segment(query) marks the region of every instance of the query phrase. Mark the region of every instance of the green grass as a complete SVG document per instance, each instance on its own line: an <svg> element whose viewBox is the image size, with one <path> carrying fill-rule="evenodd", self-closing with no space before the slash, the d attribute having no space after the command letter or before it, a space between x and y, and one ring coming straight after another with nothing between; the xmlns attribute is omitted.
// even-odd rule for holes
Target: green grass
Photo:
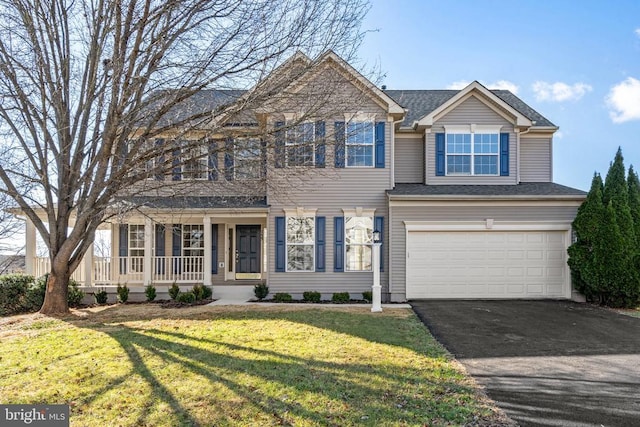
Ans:
<svg viewBox="0 0 640 427"><path fill-rule="evenodd" d="M74 316L61 320L32 315L5 322L0 332L0 403L65 403L71 405L71 426L250 426L291 425L299 426L400 425L461 425L472 422L489 424L496 416L495 410L461 369L432 338L410 310L398 309L372 315L367 308L224 307L197 307L185 309L163 309L155 305L121 305L75 312Z"/></svg>

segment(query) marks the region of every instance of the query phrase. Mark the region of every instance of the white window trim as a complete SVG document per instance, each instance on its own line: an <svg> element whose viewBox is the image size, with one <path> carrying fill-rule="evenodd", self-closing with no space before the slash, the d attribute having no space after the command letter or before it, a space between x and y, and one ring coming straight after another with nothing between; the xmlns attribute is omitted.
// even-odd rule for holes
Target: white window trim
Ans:
<svg viewBox="0 0 640 427"><path fill-rule="evenodd" d="M294 208L284 208L285 216L285 272L298 273L314 273L316 269L316 225L314 220L313 227L313 264L311 270L289 270L288 253L288 249L289 245L299 246L300 245L308 246L310 244L300 243L289 243L287 238L288 220L290 218L315 218L316 216L317 209L306 209L302 207L298 207Z"/></svg>
<svg viewBox="0 0 640 427"><path fill-rule="evenodd" d="M365 113L360 111L355 113L344 113L345 121L345 134L344 138L345 144L345 168L374 168L376 161L375 157L376 153L375 146L375 113ZM371 144L348 144L348 128L350 123L371 123L372 129L372 137ZM349 146L356 146L354 145L368 146L372 147L372 165L354 166L348 164L348 155L347 151Z"/></svg>
<svg viewBox="0 0 640 427"><path fill-rule="evenodd" d="M181 231L181 256L188 256L184 255L186 250L197 250L202 251L202 255L198 256L204 256L204 224L182 224ZM199 248L193 247L185 247L185 227L195 227L193 226L200 227L203 233L203 247ZM191 256L196 256L194 255L188 255Z"/></svg>
<svg viewBox="0 0 640 427"><path fill-rule="evenodd" d="M262 167L262 142L260 138L254 137L240 137L234 139L234 150L233 154L234 162L234 166L233 170L234 180L247 181L256 181L264 178L262 171L258 171L258 176L249 178L239 178L236 173L238 169L237 166L237 162L239 158L238 153L241 144L236 143L239 141L243 141L254 140L258 143L258 155L256 160L252 160L259 164L260 167ZM246 157L244 160L246 161Z"/></svg>
<svg viewBox="0 0 640 427"><path fill-rule="evenodd" d="M203 181L208 180L209 169L208 160L208 150L205 141L199 141L200 144L188 147L195 141L186 141L187 148L190 156L196 149L200 152L196 161L199 167L198 172L204 176L197 178L191 177L187 177L187 174L192 174L193 172L187 170L187 165L190 159L186 157L185 148L181 149L180 155L181 159L180 160L182 164L181 169L181 176L182 180L195 181Z"/></svg>
<svg viewBox="0 0 640 427"><path fill-rule="evenodd" d="M372 265L371 269L365 270L347 270L347 250L346 235L347 231L346 222L346 217L370 217L372 220L372 227L375 228L375 213L376 209L367 209L360 207L354 208L343 208L344 222L344 237L343 235L344 243L343 255L344 263L344 273L356 273L371 272L373 267L373 258L371 265ZM372 250L373 251L373 245L364 244L358 246L371 246ZM373 228L372 231L376 231Z"/></svg>
<svg viewBox="0 0 640 427"><path fill-rule="evenodd" d="M292 115L285 114L286 125L285 136L285 163L287 167L315 167L316 147L316 122L309 119L298 122L297 119L298 115ZM303 145L300 143L290 143L289 136L289 132L295 131L297 127L305 124L310 124L313 126L312 141L311 143L312 149L311 163L307 165L290 165L289 162L288 148ZM288 117L293 117L290 119L286 118Z"/></svg>
<svg viewBox="0 0 640 427"><path fill-rule="evenodd" d="M503 126L499 125L483 125L472 124L468 125L445 125L445 176L480 176L487 177L500 176L500 132ZM447 139L448 134L471 134L471 153L452 153L451 156L458 155L469 155L471 160L469 173L448 173L448 158L449 154L448 149ZM474 149L474 134L498 134L498 150L496 154L486 153L475 154ZM475 164L475 155L496 156L497 158L497 168L495 174L474 174Z"/></svg>

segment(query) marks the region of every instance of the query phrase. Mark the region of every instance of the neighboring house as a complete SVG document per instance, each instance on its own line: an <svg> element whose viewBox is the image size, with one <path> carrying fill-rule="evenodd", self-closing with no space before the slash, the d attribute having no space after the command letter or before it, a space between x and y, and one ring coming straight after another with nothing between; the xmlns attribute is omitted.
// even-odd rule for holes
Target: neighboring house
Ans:
<svg viewBox="0 0 640 427"><path fill-rule="evenodd" d="M331 94L332 113L319 120L290 125L300 112L285 101L240 118L229 118L229 134L204 141L201 147L177 155L201 157L173 170L170 176L157 177L153 186L143 184L120 199L143 207L111 221L112 258L87 257L74 277L88 286L127 284L140 293L145 283L165 287L173 283L212 285L215 296L225 288L267 282L271 293L286 292L298 297L307 289L325 294L347 291L357 297L372 286L371 255L373 230L382 233L381 280L386 301L426 298L572 298L566 250L571 241L571 223L586 193L552 182L552 139L557 127L507 90L490 90L475 81L462 90L380 90L332 52L325 53L305 76L295 82L298 88L317 87L328 77L340 81L340 92ZM204 91L194 100L214 109L218 99L243 97L240 91ZM276 130L273 144L246 135L261 127ZM26 268L39 274L47 270L47 260L33 260L33 248ZM27 226L27 240L34 239L33 225ZM292 60L312 63L299 54Z"/></svg>

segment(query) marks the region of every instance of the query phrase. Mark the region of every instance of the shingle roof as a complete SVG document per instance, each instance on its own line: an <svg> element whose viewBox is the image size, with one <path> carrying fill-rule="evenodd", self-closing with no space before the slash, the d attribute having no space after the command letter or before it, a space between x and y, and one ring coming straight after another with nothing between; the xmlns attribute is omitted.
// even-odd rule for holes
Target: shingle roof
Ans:
<svg viewBox="0 0 640 427"><path fill-rule="evenodd" d="M231 104L245 93L245 90L222 90L206 89L195 93L188 99L172 107L167 114L165 114L159 122L158 125L162 126L181 121L202 113L207 113L212 112L221 107ZM148 109L153 110L153 104Z"/></svg>
<svg viewBox="0 0 640 427"><path fill-rule="evenodd" d="M228 196L204 196L200 197L196 196L170 197L136 196L119 199L124 202L129 202L136 206L160 209L193 209L236 208L264 208L268 207L266 197Z"/></svg>
<svg viewBox="0 0 640 427"><path fill-rule="evenodd" d="M416 121L432 112L459 92L459 90L387 90L384 92L402 106L408 109L407 115L401 126L410 126ZM513 108L531 120L536 122L536 126L555 126L555 125L508 90L490 90L493 93Z"/></svg>
<svg viewBox="0 0 640 427"><path fill-rule="evenodd" d="M556 196L560 197L564 196L569 197L584 197L587 193L581 190L550 182L540 182L538 183L521 183L517 185L435 185L413 184L397 184L395 188L386 192L392 197L397 196L467 196L471 197L476 196L482 197L493 196L505 196L510 197L514 196L551 197Z"/></svg>

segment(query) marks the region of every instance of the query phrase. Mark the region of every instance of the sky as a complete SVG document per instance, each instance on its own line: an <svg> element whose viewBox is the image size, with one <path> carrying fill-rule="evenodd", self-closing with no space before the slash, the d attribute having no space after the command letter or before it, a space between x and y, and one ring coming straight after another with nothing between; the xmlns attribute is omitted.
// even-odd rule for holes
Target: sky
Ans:
<svg viewBox="0 0 640 427"><path fill-rule="evenodd" d="M491 89L509 89L561 129L554 135L553 182L585 190L589 189L594 172L599 172L604 178L618 148L622 148L626 167L633 163L636 171L640 170L640 1L544 0L371 0L371 8L362 26L367 33L358 55L366 66L378 66L384 75L381 82L389 89L459 89L475 79Z"/></svg>

